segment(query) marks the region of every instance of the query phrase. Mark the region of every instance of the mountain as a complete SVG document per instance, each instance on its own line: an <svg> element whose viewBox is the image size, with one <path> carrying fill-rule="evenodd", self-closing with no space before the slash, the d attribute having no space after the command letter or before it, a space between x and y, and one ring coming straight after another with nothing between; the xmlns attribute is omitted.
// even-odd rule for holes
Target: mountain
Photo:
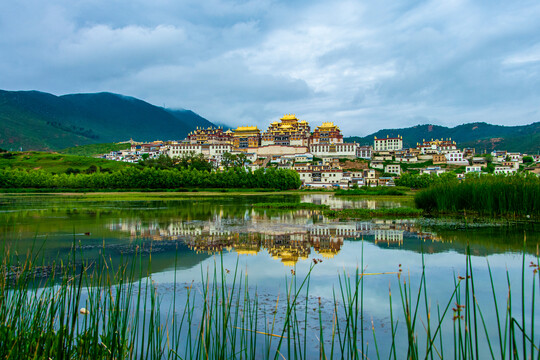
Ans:
<svg viewBox="0 0 540 360"><path fill-rule="evenodd" d="M115 142L133 139L138 141L167 140L180 140L185 138L187 134L198 126L204 127L213 126L211 122L189 110L173 110L156 106L135 98L111 93L73 94L58 96L36 91L0 91L0 148L8 149L55 150L80 145Z"/></svg>
<svg viewBox="0 0 540 360"><path fill-rule="evenodd" d="M457 143L458 147L470 147L475 148L477 152L491 151L495 149L524 152L532 154L536 154L540 152L540 122L521 126L507 126L493 125L482 122L459 125L452 128L435 125L419 125L407 128L397 129L386 129L378 131L365 137L349 137L344 139L344 141L372 145L375 136L378 138L393 137L399 135L403 137L403 143L404 147L415 147L417 143L421 143L424 139L426 140L446 138L450 138Z"/></svg>

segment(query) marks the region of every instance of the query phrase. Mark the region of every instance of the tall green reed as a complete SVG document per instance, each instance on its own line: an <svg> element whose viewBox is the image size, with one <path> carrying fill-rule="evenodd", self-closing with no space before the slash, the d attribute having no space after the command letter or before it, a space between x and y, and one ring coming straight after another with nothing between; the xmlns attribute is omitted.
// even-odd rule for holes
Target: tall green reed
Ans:
<svg viewBox="0 0 540 360"><path fill-rule="evenodd" d="M249 359L257 358L272 359L348 358L352 359L385 358L433 359L453 356L460 359L502 358L540 358L540 340L535 337L536 287L540 288L539 259L527 265L523 254L522 271L533 271L530 290L522 275L517 303L508 272L505 304L501 307L499 287L488 263L488 271L494 307L487 307L479 302L470 250L465 258L465 274L454 276L448 299L433 307L429 293L428 272L422 256L422 268L418 282L402 271L401 265L395 273L399 295L396 303L390 285L388 295L390 336L382 340L371 319L371 332L363 330L369 323L364 304L366 275L382 276L386 273L367 274L363 259L353 275L341 274L334 292L330 309L323 307L321 299L310 295L310 277L319 262L316 258L304 276L297 276L295 269L285 280L285 293L269 305L260 302L257 289L249 285L247 276L240 271L238 261L232 270L225 268L223 259L215 259L214 265L201 270L201 282L179 287L175 270L171 295L160 294L160 288L152 280L150 266L144 267L141 253L115 267L110 259L102 257L95 263L84 262L82 253L75 251L68 262L46 264L35 256L15 257L5 250L0 269L0 358L7 359ZM310 320L308 309L316 310L317 320ZM516 303L521 307L516 314Z"/></svg>

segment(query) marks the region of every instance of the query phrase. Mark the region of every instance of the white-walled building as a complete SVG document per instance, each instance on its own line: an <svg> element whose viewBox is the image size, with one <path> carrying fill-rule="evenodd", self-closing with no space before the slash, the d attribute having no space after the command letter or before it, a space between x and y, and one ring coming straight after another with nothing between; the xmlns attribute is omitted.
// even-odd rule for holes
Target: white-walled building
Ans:
<svg viewBox="0 0 540 360"><path fill-rule="evenodd" d="M206 159L213 160L220 160L222 155L227 152L231 153L234 147L230 144L220 143L202 144L180 143L170 145L168 153L170 158L177 158L186 156L193 155L203 154Z"/></svg>
<svg viewBox="0 0 540 360"><path fill-rule="evenodd" d="M466 166L465 174L466 173L481 173L483 167L480 165L473 165L471 166Z"/></svg>
<svg viewBox="0 0 540 360"><path fill-rule="evenodd" d="M447 160L447 164L452 165L469 165L469 161L465 159L464 160L463 153L460 151L450 151L445 154L445 156Z"/></svg>
<svg viewBox="0 0 540 360"><path fill-rule="evenodd" d="M403 140L401 136L391 138L387 136L387 138L383 138L379 139L376 136L374 139L374 145L373 150L376 151L397 151L402 149L403 147Z"/></svg>
<svg viewBox="0 0 540 360"><path fill-rule="evenodd" d="M401 171L401 166L398 164L389 164L385 166L384 171L385 173L389 173L393 174L400 175Z"/></svg>
<svg viewBox="0 0 540 360"><path fill-rule="evenodd" d="M508 175L509 174L513 174L517 172L517 169L503 166L499 166L494 168L494 174L504 174Z"/></svg>
<svg viewBox="0 0 540 360"><path fill-rule="evenodd" d="M372 158L373 152L373 148L370 146L358 146L357 148L357 152L356 157L359 158L370 160Z"/></svg>
<svg viewBox="0 0 540 360"><path fill-rule="evenodd" d="M357 144L353 143L333 143L331 144L311 144L309 148L310 148L310 153L317 157L331 157L346 158L350 158L354 159L357 155Z"/></svg>
<svg viewBox="0 0 540 360"><path fill-rule="evenodd" d="M441 168L442 167L429 167L422 169L420 173L422 174L421 175L425 174L432 175L430 174L440 175L446 172L446 170Z"/></svg>

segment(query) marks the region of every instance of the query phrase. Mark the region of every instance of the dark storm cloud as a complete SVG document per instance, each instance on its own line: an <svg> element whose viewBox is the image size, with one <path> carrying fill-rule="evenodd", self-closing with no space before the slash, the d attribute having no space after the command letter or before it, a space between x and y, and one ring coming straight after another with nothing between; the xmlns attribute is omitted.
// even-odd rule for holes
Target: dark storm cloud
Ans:
<svg viewBox="0 0 540 360"><path fill-rule="evenodd" d="M192 109L212 121L234 125L253 123L263 127L284 113L293 113L315 124L328 120L336 121L348 134L365 134L383 127L401 127L423 122L451 125L473 121L487 121L500 124L540 122L540 4L536 1L417 1L399 2L384 0L376 2L327 1L176 1L168 0L68 1L6 0L0 3L0 89L34 89L56 93L111 91L142 98L155 104Z"/></svg>

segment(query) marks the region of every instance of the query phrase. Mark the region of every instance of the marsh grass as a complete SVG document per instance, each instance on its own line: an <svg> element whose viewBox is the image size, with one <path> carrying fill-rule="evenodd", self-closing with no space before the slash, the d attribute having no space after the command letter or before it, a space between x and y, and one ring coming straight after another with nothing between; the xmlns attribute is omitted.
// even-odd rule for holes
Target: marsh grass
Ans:
<svg viewBox="0 0 540 360"><path fill-rule="evenodd" d="M468 178L461 183L452 182L435 185L417 193L415 197L416 206L427 211L452 212L472 211L487 215L499 215L540 216L540 179L535 176L524 176L520 175L506 176L482 176L474 178Z"/></svg>
<svg viewBox="0 0 540 360"><path fill-rule="evenodd" d="M494 307L480 307L475 290L475 276L469 250L466 257L466 274L453 277L449 299L439 304L431 304L426 268L423 259L420 281L414 281L399 268L392 273L365 273L364 258L354 274L341 273L334 289L329 322L320 301L310 297L310 276L320 260L314 259L305 277L299 276L291 269L291 276L284 279L286 292L269 308L260 303L258 293L248 283L248 277L239 270L238 261L234 270L224 269L223 260L216 259L213 267L201 270L201 282L184 287L185 296L178 296L180 291L175 271L172 293L168 309L151 277L151 263L144 269L141 261L125 262L114 270L110 261L103 259L94 264L85 263L75 250L70 261L52 266L49 275L41 278L36 268L46 265L29 255L21 259L4 252L0 272L0 359L275 359L344 358L351 359L380 358L437 359L442 358L483 359L488 358L539 359L540 340L535 332L536 302L536 288L540 288L539 259L527 265L523 254L520 293L515 298L515 290L508 274L506 304L502 304L488 263ZM369 276L396 276L398 300L389 287L389 313L390 338L383 344L371 320L371 332L364 308L365 279ZM308 328L308 311L313 309L319 318ZM533 271L531 285L525 283L525 271ZM488 327L487 318L496 319L497 327ZM514 302L520 303L521 311L515 314ZM404 345L399 340L404 336L407 340Z"/></svg>

